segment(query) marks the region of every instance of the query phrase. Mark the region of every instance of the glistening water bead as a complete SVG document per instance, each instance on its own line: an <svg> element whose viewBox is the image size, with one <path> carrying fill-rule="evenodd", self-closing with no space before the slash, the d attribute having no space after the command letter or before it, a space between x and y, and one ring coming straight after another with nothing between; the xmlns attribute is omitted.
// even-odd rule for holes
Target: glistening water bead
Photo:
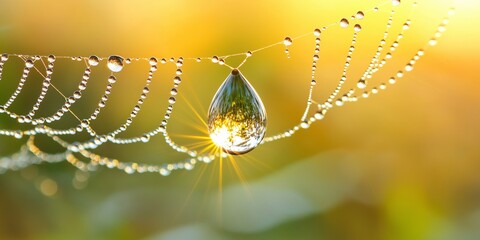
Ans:
<svg viewBox="0 0 480 240"><path fill-rule="evenodd" d="M114 55L115 56L110 56L108 59L107 67L113 72L120 72L123 68L124 64L123 63L124 59L122 57Z"/></svg>
<svg viewBox="0 0 480 240"><path fill-rule="evenodd" d="M340 23L339 23L342 28L345 28L349 26L349 22L346 18L342 18L344 19L341 19Z"/></svg>
<svg viewBox="0 0 480 240"><path fill-rule="evenodd" d="M244 154L254 149L263 140L266 130L267 118L264 106L260 98L254 89L238 69L234 69L219 88L212 101L208 113L208 128L210 136L214 144L221 148L225 152L234 155Z"/></svg>

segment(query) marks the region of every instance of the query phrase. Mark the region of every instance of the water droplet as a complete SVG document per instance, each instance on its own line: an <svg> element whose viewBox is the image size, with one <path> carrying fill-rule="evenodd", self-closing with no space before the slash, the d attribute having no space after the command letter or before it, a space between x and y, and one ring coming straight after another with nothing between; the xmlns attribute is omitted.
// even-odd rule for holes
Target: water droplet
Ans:
<svg viewBox="0 0 480 240"><path fill-rule="evenodd" d="M213 56L211 60L213 63L218 63L219 60L218 56Z"/></svg>
<svg viewBox="0 0 480 240"><path fill-rule="evenodd" d="M400 5L401 1L399 0L392 0L392 2L393 6L397 6Z"/></svg>
<svg viewBox="0 0 480 240"><path fill-rule="evenodd" d="M88 62L90 66L97 66L99 63L99 58L97 56L93 55L94 56L90 56L88 60Z"/></svg>
<svg viewBox="0 0 480 240"><path fill-rule="evenodd" d="M337 106L343 106L344 104L343 100L341 99L337 99L335 103L336 103Z"/></svg>
<svg viewBox="0 0 480 240"><path fill-rule="evenodd" d="M265 134L267 121L266 112L261 99L245 77L241 74L239 70L234 69L219 88L213 99L208 112L208 128L212 141L225 152L233 155L244 154L254 149L262 140Z"/></svg>
<svg viewBox="0 0 480 240"><path fill-rule="evenodd" d="M409 72L413 70L413 65L411 64L407 64L405 67L405 71Z"/></svg>
<svg viewBox="0 0 480 240"><path fill-rule="evenodd" d="M162 176L166 176L170 175L171 171L167 169L162 167L163 168L160 168L159 172Z"/></svg>
<svg viewBox="0 0 480 240"><path fill-rule="evenodd" d="M178 76L176 76L176 78L175 76L173 80L175 84L180 84L181 82L181 78Z"/></svg>
<svg viewBox="0 0 480 240"><path fill-rule="evenodd" d="M363 19L365 16L364 12L360 11L358 11L355 16L357 19Z"/></svg>
<svg viewBox="0 0 480 240"><path fill-rule="evenodd" d="M321 110L317 111L314 115L314 118L317 120L322 120L324 117L324 115L322 111Z"/></svg>
<svg viewBox="0 0 480 240"><path fill-rule="evenodd" d="M21 131L15 131L14 133L14 137L17 139L19 139L23 138L23 132Z"/></svg>
<svg viewBox="0 0 480 240"><path fill-rule="evenodd" d="M157 65L158 61L155 57L151 57L149 60L149 64L152 66Z"/></svg>
<svg viewBox="0 0 480 240"><path fill-rule="evenodd" d="M25 61L25 64L26 68L30 68L29 69L33 67L34 66L34 62L30 59L29 59Z"/></svg>
<svg viewBox="0 0 480 240"><path fill-rule="evenodd" d="M122 57L114 55L115 56L110 56L108 59L107 67L113 72L120 72L123 68L124 64L123 63L124 59Z"/></svg>
<svg viewBox="0 0 480 240"><path fill-rule="evenodd" d="M51 63L55 62L56 58L54 55L49 55L47 60L48 60L49 63Z"/></svg>
<svg viewBox="0 0 480 240"><path fill-rule="evenodd" d="M111 84L116 83L116 77L112 75L108 77L108 82Z"/></svg>
<svg viewBox="0 0 480 240"><path fill-rule="evenodd" d="M349 26L349 21L345 18L343 18L342 20L341 18L340 25L342 28L345 28Z"/></svg>
<svg viewBox="0 0 480 240"><path fill-rule="evenodd" d="M360 89L365 89L367 85L366 86L366 81L364 80L359 80L357 83L357 87Z"/></svg>
<svg viewBox="0 0 480 240"><path fill-rule="evenodd" d="M360 24L356 24L354 27L354 31L359 32L360 32L362 28Z"/></svg>
<svg viewBox="0 0 480 240"><path fill-rule="evenodd" d="M438 32L441 32L442 33L446 31L446 26L444 25L440 25L438 28Z"/></svg>
<svg viewBox="0 0 480 240"><path fill-rule="evenodd" d="M141 137L141 141L145 143L149 142L150 138L150 135L146 134L145 134Z"/></svg>
<svg viewBox="0 0 480 240"><path fill-rule="evenodd" d="M286 37L283 42L284 45L287 46L287 47L292 45L293 44L293 40L289 37Z"/></svg>
<svg viewBox="0 0 480 240"><path fill-rule="evenodd" d="M314 30L314 36L319 37L321 34L321 30L317 28L317 29Z"/></svg>
<svg viewBox="0 0 480 240"><path fill-rule="evenodd" d="M8 54L2 54L1 57L1 61L7 61L9 57Z"/></svg>

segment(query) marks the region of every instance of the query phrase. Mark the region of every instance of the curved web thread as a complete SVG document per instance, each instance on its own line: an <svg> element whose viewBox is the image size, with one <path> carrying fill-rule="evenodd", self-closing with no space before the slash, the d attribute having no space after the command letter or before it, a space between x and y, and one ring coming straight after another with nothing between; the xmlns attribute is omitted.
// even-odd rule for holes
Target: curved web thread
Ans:
<svg viewBox="0 0 480 240"><path fill-rule="evenodd" d="M2 54L0 58L0 81L6 63L10 57L16 57L24 61L24 67L22 75L17 86L6 103L0 106L0 114L5 114L20 123L34 127L27 130L0 130L0 135L8 136L20 139L28 135L28 140L18 153L0 159L0 173L9 170L18 170L33 164L61 162L65 160L82 171L95 171L98 165L118 169L130 174L134 173L155 172L167 177L173 170L183 169L190 170L199 162L208 163L218 158L225 158L228 154L221 152L215 152L211 154L204 154L188 147L177 144L170 136L167 129L168 123L173 112L182 79L184 63L208 61L232 69L236 69L225 62L230 57L243 56L243 61L235 68L239 68L258 52L278 46L284 46L286 56L290 57L289 49L297 39L311 37L312 33L307 33L296 37L287 37L282 41L251 51L221 56L204 57L152 58L125 58L118 56L102 57L40 56L16 54ZM399 0L385 2L365 11L358 11L352 16L314 30L315 47L313 56L310 85L305 110L298 124L280 133L265 137L261 143L263 144L290 137L301 129L305 129L315 122L323 119L330 109L342 106L346 103L359 101L358 93L364 99L394 84L408 72L412 71L414 66L428 48L435 45L446 29L450 16L454 14L454 8L450 9L447 16L442 21L431 39L423 48L419 49L411 59L387 81L370 87L370 79L392 59L393 55L411 24L411 20L407 19L391 45L386 47L387 42L396 11L395 7L401 4ZM149 65L148 75L144 86L129 116L120 127L108 133L98 134L91 125L106 107L117 80L116 74L133 61L147 61ZM320 58L321 35L325 34L332 27L346 28L353 24L353 35L340 79L336 87L325 101L314 101L313 92L316 85L317 65ZM158 127L139 136L128 138L119 138L118 135L126 131L135 120L150 92L150 86L158 69L165 64L174 64L176 70L172 77L172 85L165 114ZM371 61L354 88L341 94L345 82L349 80L348 72L356 47L357 40L361 33L362 27L359 22L369 13L375 13L389 5L393 6L386 24L384 34ZM146 143L159 134L163 135L164 140L173 150L187 155L185 160L172 163L156 165L121 161L93 153L91 151L108 142L118 144ZM70 108L81 99L88 85L91 73L100 63L106 61L111 73L107 80L108 82L95 110L87 118L81 119ZM70 59L76 62L83 62L85 66L81 81L72 93L65 95L51 82L55 62L60 59ZM23 116L8 109L22 92L32 70L38 73L43 79L41 91L30 111ZM40 108L46 95L52 89L66 101L53 115L44 117L36 117L36 113ZM35 143L36 135L46 135L65 149L63 153L51 154L42 151ZM46 125L63 119L66 114L71 114L78 122L77 126L65 129L55 129ZM91 136L91 140L70 143L61 137L67 135L75 135L85 131ZM311 109L316 106L315 112L311 113ZM41 62L42 69L37 62ZM413 3L413 8L418 4Z"/></svg>

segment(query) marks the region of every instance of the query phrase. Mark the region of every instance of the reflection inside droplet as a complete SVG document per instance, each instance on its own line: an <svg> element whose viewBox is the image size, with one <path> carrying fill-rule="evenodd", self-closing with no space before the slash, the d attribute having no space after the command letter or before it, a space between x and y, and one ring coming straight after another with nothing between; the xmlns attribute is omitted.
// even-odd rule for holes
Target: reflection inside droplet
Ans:
<svg viewBox="0 0 480 240"><path fill-rule="evenodd" d="M208 113L208 128L212 141L224 151L227 153L235 155L247 153L255 148L262 140L265 134L267 121L265 108L260 98L254 89L238 69L234 69L220 87L214 97L210 106Z"/></svg>
<svg viewBox="0 0 480 240"><path fill-rule="evenodd" d="M108 58L108 62L107 65L109 69L113 72L120 72L123 68L124 64L123 63L124 59L122 57L118 56L111 56Z"/></svg>

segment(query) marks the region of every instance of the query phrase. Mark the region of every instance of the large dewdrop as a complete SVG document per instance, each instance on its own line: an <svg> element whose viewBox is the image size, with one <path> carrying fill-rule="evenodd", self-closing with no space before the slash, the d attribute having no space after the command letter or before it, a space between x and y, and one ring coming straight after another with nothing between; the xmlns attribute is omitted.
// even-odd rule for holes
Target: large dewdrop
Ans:
<svg viewBox="0 0 480 240"><path fill-rule="evenodd" d="M242 75L238 69L234 69L219 88L212 100L208 113L208 128L210 136L214 144L221 148L225 152L234 155L244 154L256 148L263 139L266 131L267 119L265 108L259 96L246 78Z"/></svg>

